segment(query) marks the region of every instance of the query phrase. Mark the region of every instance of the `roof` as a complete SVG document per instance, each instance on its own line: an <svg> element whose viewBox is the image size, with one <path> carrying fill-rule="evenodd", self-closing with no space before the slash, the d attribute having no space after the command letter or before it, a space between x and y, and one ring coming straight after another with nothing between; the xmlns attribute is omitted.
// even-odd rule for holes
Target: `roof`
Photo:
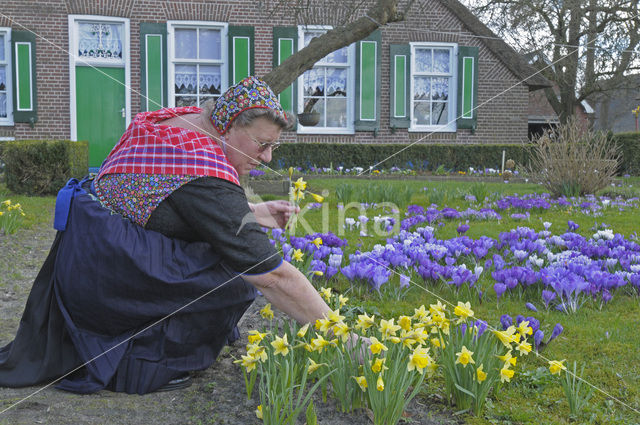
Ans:
<svg viewBox="0 0 640 425"><path fill-rule="evenodd" d="M474 34L484 37L482 41L493 54L498 57L515 76L523 80L524 84L528 85L530 91L548 87L552 85L549 80L539 73L539 71L528 63L526 59L492 31L483 23L465 6L456 0L438 0L442 4L461 20Z"/></svg>

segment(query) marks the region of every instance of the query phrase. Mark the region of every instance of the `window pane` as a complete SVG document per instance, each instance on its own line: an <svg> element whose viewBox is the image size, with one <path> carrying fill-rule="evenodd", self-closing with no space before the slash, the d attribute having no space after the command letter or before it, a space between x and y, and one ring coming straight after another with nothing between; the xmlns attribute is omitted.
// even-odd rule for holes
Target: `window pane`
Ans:
<svg viewBox="0 0 640 425"><path fill-rule="evenodd" d="M432 78L432 87L431 96L432 100L447 100L449 91L449 82L448 78Z"/></svg>
<svg viewBox="0 0 640 425"><path fill-rule="evenodd" d="M6 94L7 93L0 93L0 118L6 118L7 116Z"/></svg>
<svg viewBox="0 0 640 425"><path fill-rule="evenodd" d="M5 36L4 34L0 34L0 61L4 61L5 59Z"/></svg>
<svg viewBox="0 0 640 425"><path fill-rule="evenodd" d="M0 91L2 91L6 90L7 81L6 80L6 66L0 66Z"/></svg>
<svg viewBox="0 0 640 425"><path fill-rule="evenodd" d="M347 47L344 47L331 53L324 58L323 57L322 61L330 63L341 64L346 64L348 60Z"/></svg>
<svg viewBox="0 0 640 425"><path fill-rule="evenodd" d="M434 49L433 54L433 68L434 72L443 73L450 73L450 51L442 49Z"/></svg>
<svg viewBox="0 0 640 425"><path fill-rule="evenodd" d="M197 59L197 53L196 49L197 45L197 33L196 29L175 29L175 57L180 58Z"/></svg>
<svg viewBox="0 0 640 425"><path fill-rule="evenodd" d="M327 114L326 121L327 119L326 127L347 127L347 100L344 98L331 98L327 100Z"/></svg>
<svg viewBox="0 0 640 425"><path fill-rule="evenodd" d="M200 59L221 59L221 54L220 31L214 30L201 29L199 33L199 51Z"/></svg>
<svg viewBox="0 0 640 425"><path fill-rule="evenodd" d="M347 73L346 69L333 69L329 68L327 71L327 96L338 96L347 97Z"/></svg>
<svg viewBox="0 0 640 425"><path fill-rule="evenodd" d="M196 65L176 65L175 70L175 94L196 94L197 90L197 82Z"/></svg>
<svg viewBox="0 0 640 425"><path fill-rule="evenodd" d="M431 116L430 112L431 106L430 102L414 102L414 123L417 125L431 125Z"/></svg>
<svg viewBox="0 0 640 425"><path fill-rule="evenodd" d="M206 102L212 99L214 100L218 98L220 96L200 96L199 99L199 105L197 106L201 106Z"/></svg>
<svg viewBox="0 0 640 425"><path fill-rule="evenodd" d="M304 37L304 45L305 47L309 44L312 39L319 36L323 34L322 32L305 32Z"/></svg>
<svg viewBox="0 0 640 425"><path fill-rule="evenodd" d="M312 69L304 73L303 82L304 86L303 88L303 92L305 96L324 96L324 68L319 68L317 69Z"/></svg>
<svg viewBox="0 0 640 425"><path fill-rule="evenodd" d="M448 124L448 102L432 102L432 108L433 112L432 113L433 125L444 125Z"/></svg>
<svg viewBox="0 0 640 425"><path fill-rule="evenodd" d="M175 99L175 103L176 107L191 106L197 106L197 97L195 96L176 96Z"/></svg>
<svg viewBox="0 0 640 425"><path fill-rule="evenodd" d="M426 100L430 99L431 87L431 82L432 78L426 77L414 77L414 100Z"/></svg>
<svg viewBox="0 0 640 425"><path fill-rule="evenodd" d="M219 66L206 66L202 65L204 66L200 66L199 85L201 94L220 94L221 86L221 71Z"/></svg>
<svg viewBox="0 0 640 425"><path fill-rule="evenodd" d="M416 49L416 55L415 60L416 72L433 72L432 63L432 49Z"/></svg>
<svg viewBox="0 0 640 425"><path fill-rule="evenodd" d="M325 104L325 100L322 98L309 98L305 97L304 100L305 108L312 104L313 106L309 112L316 112L320 114L320 120L316 127L321 127L325 126L324 116Z"/></svg>
<svg viewBox="0 0 640 425"><path fill-rule="evenodd" d="M78 24L78 32L79 36L78 43L78 56L85 58L108 59L122 59L122 33L124 28L122 24L118 24L99 22L85 22Z"/></svg>

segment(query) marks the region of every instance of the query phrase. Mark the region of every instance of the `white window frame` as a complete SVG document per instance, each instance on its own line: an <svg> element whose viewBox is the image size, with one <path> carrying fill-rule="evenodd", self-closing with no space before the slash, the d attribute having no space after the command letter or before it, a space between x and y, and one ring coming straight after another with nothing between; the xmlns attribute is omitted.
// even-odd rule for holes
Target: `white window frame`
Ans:
<svg viewBox="0 0 640 425"><path fill-rule="evenodd" d="M228 24L221 22L199 21L181 21L171 20L167 22L167 46L168 68L167 74L168 82L168 107L175 107L175 66L182 64L215 65L220 65L221 69L221 94L227 90L228 86L228 66L229 62L228 43ZM193 29L197 28L206 29L216 29L221 31L221 60L194 59L187 61L183 59L176 59L174 54L175 46L175 28L180 28Z"/></svg>
<svg viewBox="0 0 640 425"><path fill-rule="evenodd" d="M6 103L7 117L0 117L0 126L14 126L13 115L13 85L12 76L13 72L12 65L12 59L13 53L11 49L11 28L0 27L0 34L4 34L4 47L5 57L4 61L0 61L0 66L6 67Z"/></svg>
<svg viewBox="0 0 640 425"><path fill-rule="evenodd" d="M458 55L458 45L454 43L418 42L412 42L410 45L411 53L410 76L410 90L409 94L410 104L409 108L410 118L410 123L409 132L457 132L456 117L457 117L458 69L457 59ZM418 125L415 123L414 110L414 81L416 65L416 49L427 48L433 49L440 48L446 48L451 50L450 59L450 74L440 74L436 73L426 74L418 74L439 77L450 77L449 92L447 125Z"/></svg>
<svg viewBox="0 0 640 425"><path fill-rule="evenodd" d="M347 47L348 60L347 65L347 127L319 127L313 126L305 127L301 125L297 125L297 134L355 134L355 102L356 98L355 87L356 56L355 43L353 43ZM298 51L304 49L304 36L306 31L321 31L325 32L333 28L329 26L302 25L298 27ZM304 81L304 73L298 79L298 93L297 106L298 112L302 112L304 108L304 95L303 91Z"/></svg>

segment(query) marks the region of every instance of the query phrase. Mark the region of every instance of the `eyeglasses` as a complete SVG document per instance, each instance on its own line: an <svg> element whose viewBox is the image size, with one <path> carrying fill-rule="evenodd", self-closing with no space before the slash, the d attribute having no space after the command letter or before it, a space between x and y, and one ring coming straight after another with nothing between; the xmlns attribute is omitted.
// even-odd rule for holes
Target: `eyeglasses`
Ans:
<svg viewBox="0 0 640 425"><path fill-rule="evenodd" d="M272 152L276 150L281 144L282 143L278 141L274 142L261 142L257 140L252 136L246 130L244 131L251 141L252 141L258 145L258 150L259 152L263 152L270 148Z"/></svg>

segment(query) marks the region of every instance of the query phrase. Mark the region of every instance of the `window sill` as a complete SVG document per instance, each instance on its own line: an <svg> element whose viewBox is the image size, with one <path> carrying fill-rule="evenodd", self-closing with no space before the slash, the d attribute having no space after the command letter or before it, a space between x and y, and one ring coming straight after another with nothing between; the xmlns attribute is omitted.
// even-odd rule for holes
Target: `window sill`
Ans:
<svg viewBox="0 0 640 425"><path fill-rule="evenodd" d="M439 126L424 126L420 127L416 126L414 127L410 127L407 131L416 133L421 132L426 133L424 132L435 133L453 133L457 132L457 127Z"/></svg>
<svg viewBox="0 0 640 425"><path fill-rule="evenodd" d="M318 134L327 135L354 135L356 131L352 128L350 129L340 128L321 128L305 127L298 124L297 134L306 135Z"/></svg>

